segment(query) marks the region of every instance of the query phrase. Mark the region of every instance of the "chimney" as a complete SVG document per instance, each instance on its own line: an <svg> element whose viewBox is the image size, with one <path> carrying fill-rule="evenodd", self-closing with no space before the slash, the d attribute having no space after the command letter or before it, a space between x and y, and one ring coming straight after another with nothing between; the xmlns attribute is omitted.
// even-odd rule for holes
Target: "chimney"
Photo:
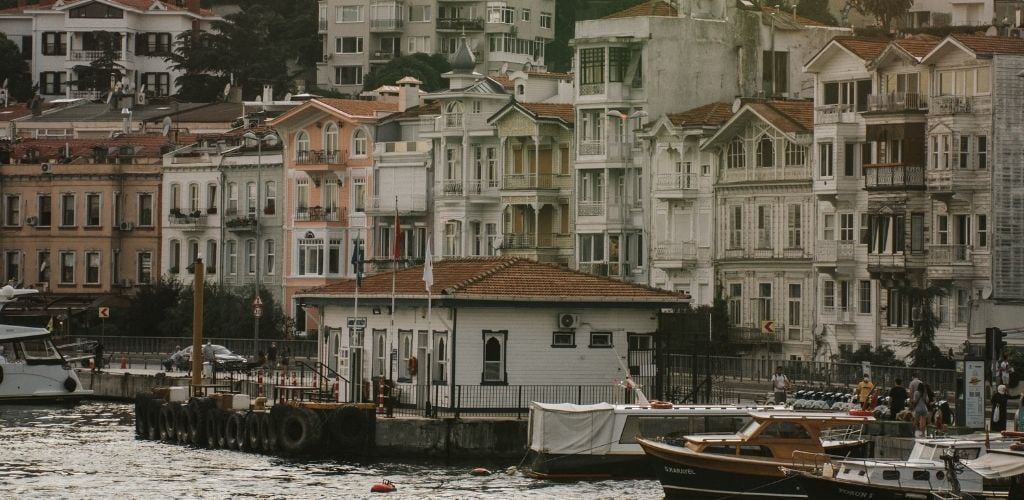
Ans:
<svg viewBox="0 0 1024 500"><path fill-rule="evenodd" d="M201 9L201 0L186 0L187 6L188 11L199 14Z"/></svg>
<svg viewBox="0 0 1024 500"><path fill-rule="evenodd" d="M263 103L269 103L273 102L273 85L265 84L263 87L262 99Z"/></svg>
<svg viewBox="0 0 1024 500"><path fill-rule="evenodd" d="M396 82L399 87L398 98L398 111L403 112L420 104L419 87L422 82L411 76L407 76Z"/></svg>

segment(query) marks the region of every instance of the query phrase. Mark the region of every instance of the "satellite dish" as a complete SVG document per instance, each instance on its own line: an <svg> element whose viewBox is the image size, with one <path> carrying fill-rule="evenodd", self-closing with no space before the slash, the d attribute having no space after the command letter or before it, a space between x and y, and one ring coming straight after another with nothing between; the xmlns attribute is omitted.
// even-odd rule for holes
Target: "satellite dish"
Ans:
<svg viewBox="0 0 1024 500"><path fill-rule="evenodd" d="M225 87L223 91L223 95L226 97L229 95L231 87L231 84L229 83L225 85Z"/></svg>
<svg viewBox="0 0 1024 500"><path fill-rule="evenodd" d="M986 300L991 298L992 294L993 291L991 287L986 287L982 289L982 294L981 298Z"/></svg>
<svg viewBox="0 0 1024 500"><path fill-rule="evenodd" d="M146 88L146 84L142 84L138 91L141 95L142 94L145 92Z"/></svg>
<svg viewBox="0 0 1024 500"><path fill-rule="evenodd" d="M739 110L742 106L743 102L741 98L737 98L733 101L732 108L732 113L736 114Z"/></svg>
<svg viewBox="0 0 1024 500"><path fill-rule="evenodd" d="M166 117L163 119L162 126L162 135L166 137L168 134L172 126L172 121L170 117Z"/></svg>
<svg viewBox="0 0 1024 500"><path fill-rule="evenodd" d="M292 99L292 95L289 91L289 93L286 93L285 97L284 95L284 99L285 101L289 101Z"/></svg>

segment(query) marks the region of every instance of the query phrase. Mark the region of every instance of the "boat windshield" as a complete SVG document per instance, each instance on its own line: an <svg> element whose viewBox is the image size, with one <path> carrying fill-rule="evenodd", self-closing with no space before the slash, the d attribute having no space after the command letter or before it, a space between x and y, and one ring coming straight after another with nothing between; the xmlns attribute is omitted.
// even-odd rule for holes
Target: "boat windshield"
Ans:
<svg viewBox="0 0 1024 500"><path fill-rule="evenodd" d="M50 340L46 338L37 338L33 339L27 339L20 342L24 356L26 360L46 360L61 359L59 354Z"/></svg>
<svg viewBox="0 0 1024 500"><path fill-rule="evenodd" d="M739 434L746 438L752 437L757 431L761 427L762 423L756 420L753 420L745 426L739 431Z"/></svg>
<svg viewBox="0 0 1024 500"><path fill-rule="evenodd" d="M912 453L911 460L941 461L944 451L951 447L945 444L931 443L919 443L918 448ZM961 460L973 460L978 458L981 453L981 447L965 445L964 447L960 447L954 446Z"/></svg>

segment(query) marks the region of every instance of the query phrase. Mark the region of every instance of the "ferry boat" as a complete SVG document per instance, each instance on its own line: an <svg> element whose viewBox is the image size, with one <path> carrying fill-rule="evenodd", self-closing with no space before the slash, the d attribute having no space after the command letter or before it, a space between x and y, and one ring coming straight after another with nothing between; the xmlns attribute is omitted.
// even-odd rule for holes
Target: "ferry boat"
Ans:
<svg viewBox="0 0 1024 500"><path fill-rule="evenodd" d="M863 499L884 500L931 499L934 492L953 492L946 462L943 457L955 452L959 461L965 465L956 474L958 494L967 494L974 498L1008 498L1009 482L996 479L988 479L972 466L994 461L1007 461L999 458L979 461L981 457L988 455L988 447L1005 450L1012 442L1003 440L990 441L988 446L980 440L943 438L939 439L917 439L908 460L824 460L819 462L820 466L807 471L784 467L783 472L796 480L811 499Z"/></svg>
<svg viewBox="0 0 1024 500"><path fill-rule="evenodd" d="M528 430L530 441L530 467L526 474L542 479L597 479L617 477L654 477L654 471L637 441L637 436L657 436L678 437L691 434L737 432L751 421L751 411L788 411L784 406L745 405L675 405L668 403L576 405L572 404L548 404L532 402Z"/></svg>
<svg viewBox="0 0 1024 500"><path fill-rule="evenodd" d="M870 451L870 443L860 437L861 426L875 418L836 413L772 412L754 412L750 423L738 432L730 434L685 436L681 440L638 438L638 442L653 464L667 498L806 498L806 494L798 482L785 475L781 467L791 467L797 470L813 468L794 463L794 455L798 452L853 456L867 456Z"/></svg>
<svg viewBox="0 0 1024 500"><path fill-rule="evenodd" d="M43 328L7 325L0 325L0 399L0 403L72 402L91 395L94 391L83 389L81 382L69 361L52 342L49 331Z"/></svg>

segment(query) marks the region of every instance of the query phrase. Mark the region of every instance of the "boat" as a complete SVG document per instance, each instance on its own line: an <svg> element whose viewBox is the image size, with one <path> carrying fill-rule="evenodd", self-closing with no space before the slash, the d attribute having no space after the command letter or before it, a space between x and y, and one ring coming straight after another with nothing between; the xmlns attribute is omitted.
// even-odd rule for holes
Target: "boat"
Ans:
<svg viewBox="0 0 1024 500"><path fill-rule="evenodd" d="M752 412L750 424L736 433L712 435L689 435L680 439L660 438L637 438L638 442L653 464L667 498L807 498L800 484L781 470L783 466L800 470L811 467L793 462L796 452L852 456L866 456L870 451L870 443L859 436L863 423L873 421L874 417L822 412Z"/></svg>
<svg viewBox="0 0 1024 500"><path fill-rule="evenodd" d="M668 403L575 405L571 404L548 404L532 402L528 425L530 465L526 473L535 478L564 480L644 477L654 477L654 472L636 438L640 436L657 436L680 437L687 434L714 433L734 433L751 421L750 412L768 410L785 411L785 407L756 405L676 405Z"/></svg>
<svg viewBox="0 0 1024 500"><path fill-rule="evenodd" d="M946 457L954 452L963 466L956 475L960 494L967 494L975 498L1007 498L1009 486L1008 482L998 479L987 479L973 465L986 463L979 460L989 454L988 447L994 447L996 451L1008 449L1011 442L1004 440L991 440L988 446L981 440L957 438L923 439L917 439L907 460L820 460L812 470L800 470L784 467L782 471L797 481L810 499L861 499L884 500L930 499L934 492L952 492ZM816 461L812 456L807 462Z"/></svg>
<svg viewBox="0 0 1024 500"><path fill-rule="evenodd" d="M9 325L0 325L0 344L3 348L0 363L0 403L73 402L94 393L84 388L71 363L52 342L50 332L44 328Z"/></svg>

